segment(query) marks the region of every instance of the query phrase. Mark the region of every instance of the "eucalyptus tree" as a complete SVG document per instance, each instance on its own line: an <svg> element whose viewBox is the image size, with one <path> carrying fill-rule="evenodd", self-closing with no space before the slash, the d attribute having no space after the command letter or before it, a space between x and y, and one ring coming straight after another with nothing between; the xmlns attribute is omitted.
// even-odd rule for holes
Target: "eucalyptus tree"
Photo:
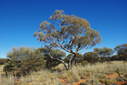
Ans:
<svg viewBox="0 0 127 85"><path fill-rule="evenodd" d="M34 34L39 41L46 44L43 45L51 46L50 47L58 49L61 49L73 55L69 62L68 67L72 66L72 65L75 61L75 59L77 56L80 50L91 47L95 45L100 42L100 37L98 32L91 28L91 27L88 21L82 18L72 15L65 14L63 10L56 10L49 18L47 21L43 21L40 25L40 29L36 32Z"/></svg>

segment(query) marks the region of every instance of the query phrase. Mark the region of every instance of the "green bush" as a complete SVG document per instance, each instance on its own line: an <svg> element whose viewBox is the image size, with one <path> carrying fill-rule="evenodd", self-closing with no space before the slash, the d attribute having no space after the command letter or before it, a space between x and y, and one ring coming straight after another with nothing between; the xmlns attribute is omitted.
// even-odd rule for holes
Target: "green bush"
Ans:
<svg viewBox="0 0 127 85"><path fill-rule="evenodd" d="M51 69L51 68L56 66L60 64L61 62L57 59L63 60L63 59L66 55L66 53L60 50L56 49L50 49L50 50L47 48L39 48L38 50L44 55L45 65L46 68Z"/></svg>
<svg viewBox="0 0 127 85"><path fill-rule="evenodd" d="M8 55L8 61L5 65L4 68L4 72L5 70L6 74L10 73L14 75L15 76L20 76L28 74L34 71L37 71L41 69L45 64L43 55L37 50L36 49L26 48L14 48Z"/></svg>
<svg viewBox="0 0 127 85"><path fill-rule="evenodd" d="M99 61L99 58L97 53L93 52L88 52L84 54L84 60L89 62L90 63L95 63Z"/></svg>

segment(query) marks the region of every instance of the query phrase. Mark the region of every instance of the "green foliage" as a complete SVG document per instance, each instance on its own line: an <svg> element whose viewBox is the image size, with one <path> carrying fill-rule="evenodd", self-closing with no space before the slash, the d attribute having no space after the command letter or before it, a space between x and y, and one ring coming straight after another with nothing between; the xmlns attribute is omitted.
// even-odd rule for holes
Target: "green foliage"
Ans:
<svg viewBox="0 0 127 85"><path fill-rule="evenodd" d="M39 41L45 42L45 43L54 47L56 47L64 50L68 52L71 52L75 50L77 51L83 48L95 45L97 43L100 41L100 37L98 33L98 32L94 31L96 30L91 29L90 25L89 25L88 21L85 20L85 19L74 16L64 14L63 11L59 10L56 10L54 14L51 16L49 20L53 21L54 22L58 22L58 24L55 24L45 21L40 24L40 28L39 32L35 32L34 36L35 35ZM57 29L56 25L60 26Z"/></svg>
<svg viewBox="0 0 127 85"><path fill-rule="evenodd" d="M118 55L127 55L127 44L122 44L124 45L119 45L115 47L115 51L116 50Z"/></svg>
<svg viewBox="0 0 127 85"><path fill-rule="evenodd" d="M111 60L120 60L127 61L127 44L121 44L123 45L119 45L115 47L116 55L112 56Z"/></svg>
<svg viewBox="0 0 127 85"><path fill-rule="evenodd" d="M95 47L94 52L98 54L99 60L100 62L109 61L111 56L112 56L114 52L113 49L104 47L105 48L96 48Z"/></svg>
<svg viewBox="0 0 127 85"><path fill-rule="evenodd" d="M40 54L40 52L35 49L27 48L14 48L8 55L8 62L6 63L4 67L4 71L7 73L13 73L14 76L19 76L28 74L33 71L37 71L41 69L44 65L44 58L42 54Z"/></svg>
<svg viewBox="0 0 127 85"><path fill-rule="evenodd" d="M111 57L112 62L113 61L117 61L115 60L120 61L127 61L127 56L125 55L115 55Z"/></svg>
<svg viewBox="0 0 127 85"><path fill-rule="evenodd" d="M57 49L50 49L50 50L48 48L40 48L38 49L44 55L44 59L46 63L46 68L48 68L51 69L52 67L56 66L61 63L59 60L63 60L66 55L66 53L60 50ZM58 59L60 59L58 60Z"/></svg>
<svg viewBox="0 0 127 85"><path fill-rule="evenodd" d="M75 60L76 63L80 63L85 60L83 60L83 55L81 54L77 54ZM70 54L66 56L64 60L65 62L69 63L69 61L73 56L73 54Z"/></svg>
<svg viewBox="0 0 127 85"><path fill-rule="evenodd" d="M95 48L94 51L95 52L100 56L98 57L109 57L113 54L113 50L110 48Z"/></svg>
<svg viewBox="0 0 127 85"><path fill-rule="evenodd" d="M89 62L90 63L95 63L99 61L99 58L97 53L93 52L88 52L84 54L84 60Z"/></svg>

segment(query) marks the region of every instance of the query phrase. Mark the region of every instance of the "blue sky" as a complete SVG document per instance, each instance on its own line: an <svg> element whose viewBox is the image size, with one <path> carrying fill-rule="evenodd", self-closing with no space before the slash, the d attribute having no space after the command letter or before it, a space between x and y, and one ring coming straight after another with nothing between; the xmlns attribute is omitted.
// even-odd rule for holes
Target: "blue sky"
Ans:
<svg viewBox="0 0 127 85"><path fill-rule="evenodd" d="M70 14L76 15L86 19L91 23L91 27L96 29L96 30L100 32L102 39L101 43L94 47L109 47L113 48L117 45L127 43L127 0L0 0L0 57L6 57L6 55L12 48L17 47L39 47L42 45L33 37L33 33L38 30L40 22L47 19L53 12L53 11L57 9L61 9L65 11L65 13Z"/></svg>

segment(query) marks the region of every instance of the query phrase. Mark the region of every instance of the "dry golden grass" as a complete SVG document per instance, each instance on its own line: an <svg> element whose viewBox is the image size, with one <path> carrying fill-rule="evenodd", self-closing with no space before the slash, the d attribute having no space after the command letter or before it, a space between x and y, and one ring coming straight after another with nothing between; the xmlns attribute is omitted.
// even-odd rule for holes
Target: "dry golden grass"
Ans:
<svg viewBox="0 0 127 85"><path fill-rule="evenodd" d="M17 80L11 76L7 78L1 76L0 79L0 84L5 85L37 85L80 85L81 83L85 83L87 85L107 85L111 85L111 83L115 83L116 81L116 85L123 85L121 84L126 82L119 81L119 83L116 79L120 77L127 79L127 62L121 62L115 61L115 62L108 63L110 62L104 63L99 63L92 65L89 64L85 66L80 66L82 65L75 66L71 69L67 71L65 70L64 70L60 72L54 71L56 72L52 72L48 70L43 70L38 72L34 72L30 75L20 78L20 80ZM60 68L61 70L62 66L60 66L56 69Z"/></svg>

